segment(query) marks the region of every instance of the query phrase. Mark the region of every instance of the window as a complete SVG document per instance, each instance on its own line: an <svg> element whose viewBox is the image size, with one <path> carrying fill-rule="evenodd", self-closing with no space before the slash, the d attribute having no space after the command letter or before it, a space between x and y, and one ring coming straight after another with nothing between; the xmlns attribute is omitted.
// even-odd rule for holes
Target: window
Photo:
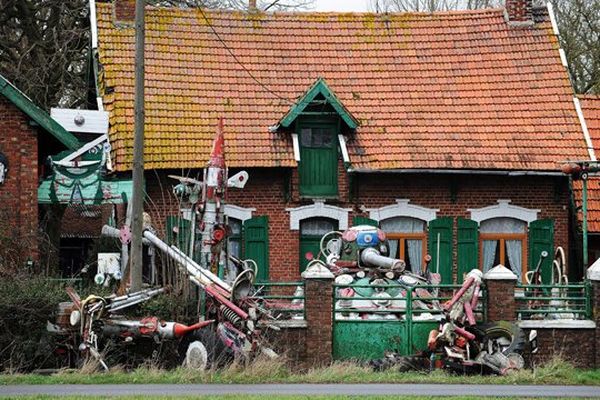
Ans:
<svg viewBox="0 0 600 400"><path fill-rule="evenodd" d="M495 266L501 264L511 270L520 278L526 270L526 262L525 253L527 234L527 222L516 219L507 217L498 217L481 221L480 228L480 233L481 265L483 272L486 272Z"/></svg>
<svg viewBox="0 0 600 400"><path fill-rule="evenodd" d="M338 157L337 134L337 124L327 123L304 123L299 125L300 158L299 169L300 191L301 196L337 197L338 193Z"/></svg>
<svg viewBox="0 0 600 400"><path fill-rule="evenodd" d="M306 268L309 262L317 257L320 251L320 239L327 233L338 229L337 221L326 218L311 218L300 221L300 272L303 272Z"/></svg>
<svg viewBox="0 0 600 400"><path fill-rule="evenodd" d="M382 220L380 225L386 234L389 241L390 251L390 257L402 259L406 262L406 269L413 272L420 272L423 264L426 253L426 225L425 221L415 218L407 217L396 217Z"/></svg>

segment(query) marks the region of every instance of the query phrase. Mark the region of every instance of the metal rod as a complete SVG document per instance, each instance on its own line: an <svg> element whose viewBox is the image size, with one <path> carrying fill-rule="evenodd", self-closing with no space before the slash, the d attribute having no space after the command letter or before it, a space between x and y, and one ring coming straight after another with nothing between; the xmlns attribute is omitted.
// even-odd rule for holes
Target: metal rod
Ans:
<svg viewBox="0 0 600 400"><path fill-rule="evenodd" d="M587 213L588 209L587 198L587 179L582 179L583 183L582 198L582 207L583 219L582 223L583 247L583 264L585 270L588 266L588 234Z"/></svg>
<svg viewBox="0 0 600 400"><path fill-rule="evenodd" d="M143 217L144 179L144 125L145 121L144 88L144 82L145 68L144 63L145 31L145 0L136 0L135 7L135 88L134 111L134 129L135 133L134 140L133 169L132 218L131 274L131 291L140 291L142 284L143 257L142 252Z"/></svg>

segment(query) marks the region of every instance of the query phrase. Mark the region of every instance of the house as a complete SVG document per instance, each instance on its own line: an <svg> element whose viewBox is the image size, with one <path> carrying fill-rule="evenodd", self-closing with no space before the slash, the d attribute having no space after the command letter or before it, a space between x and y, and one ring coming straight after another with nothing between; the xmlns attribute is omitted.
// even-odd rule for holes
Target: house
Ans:
<svg viewBox="0 0 600 400"><path fill-rule="evenodd" d="M38 259L38 225L40 215L37 196L38 181L45 175L46 160L49 155L65 150L76 150L80 145L78 139L56 122L44 111L39 108L23 93L0 74L0 266L5 261L12 265L22 262L27 259L34 260Z"/></svg>
<svg viewBox="0 0 600 400"><path fill-rule="evenodd" d="M207 161L218 117L225 120L226 162L231 171L246 169L251 177L244 191L229 192L226 213L232 226L231 252L256 259L259 265L259 279L295 280L319 250L319 238L325 233L359 223L379 224L390 240L391 256L405 259L410 270L420 270L426 253L432 254L432 268L440 272L444 283L462 280L463 274L476 266L485 270L501 262L523 279L524 272L535 267L543 249L551 253L559 245L569 251L572 233L569 178L560 171L561 160L591 158L594 152L587 141L561 52L551 9L532 6L532 0L507 0L505 9L424 13L269 13L147 7L146 14L146 96L145 159L148 211L159 230L168 236L179 217L177 200L171 194L169 174L199 176ZM114 174L128 175L133 159L134 38L132 1L95 4L97 36L97 86L99 103L110 114L109 137ZM543 279L549 280L550 258L544 261ZM581 277L582 269L573 267L569 272L573 279Z"/></svg>

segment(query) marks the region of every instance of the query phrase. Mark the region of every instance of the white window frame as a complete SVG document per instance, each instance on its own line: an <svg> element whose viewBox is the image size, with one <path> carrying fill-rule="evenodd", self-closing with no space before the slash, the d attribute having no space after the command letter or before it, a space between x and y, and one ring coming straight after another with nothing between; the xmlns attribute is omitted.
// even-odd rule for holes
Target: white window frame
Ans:
<svg viewBox="0 0 600 400"><path fill-rule="evenodd" d="M346 230L348 227L348 216L351 209L349 208L343 208L325 204L325 199L313 199L314 203L315 204L286 209L290 214L290 230L300 230L300 221L311 218L320 217L332 219L338 221L338 229L342 231Z"/></svg>
<svg viewBox="0 0 600 400"><path fill-rule="evenodd" d="M470 219L477 222L480 225L482 221L495 218L511 218L523 221L528 225L532 222L538 219L538 213L542 210L538 209L528 209L523 207L515 206L510 204L511 200L502 199L497 201L498 204L476 209L467 209L471 215Z"/></svg>
<svg viewBox="0 0 600 400"><path fill-rule="evenodd" d="M224 215L239 220L243 222L252 218L252 215L256 208L246 208L238 206L231 204L225 204L224 209Z"/></svg>
<svg viewBox="0 0 600 400"><path fill-rule="evenodd" d="M369 208L363 207L363 211L369 211L369 218L378 221L384 220L397 217L409 217L425 221L426 225L431 221L435 219L439 210L420 206L413 204L409 204L410 200L408 199L396 199L396 204L394 204L378 208Z"/></svg>

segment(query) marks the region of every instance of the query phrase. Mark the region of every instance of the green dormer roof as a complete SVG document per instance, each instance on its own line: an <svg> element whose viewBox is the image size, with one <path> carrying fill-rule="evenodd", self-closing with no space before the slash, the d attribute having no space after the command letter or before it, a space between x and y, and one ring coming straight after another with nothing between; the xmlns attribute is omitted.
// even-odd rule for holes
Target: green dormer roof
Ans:
<svg viewBox="0 0 600 400"><path fill-rule="evenodd" d="M293 106L279 123L280 126L289 127L319 95L323 96L327 103L331 105L350 129L356 129L358 126L358 122L343 105L326 83L324 79L320 78L319 77L313 85Z"/></svg>
<svg viewBox="0 0 600 400"><path fill-rule="evenodd" d="M8 81L7 79L0 75L0 94L2 94L18 108L43 128L57 139L69 149L74 151L80 147L78 139L65 129L48 115L45 111L36 106L27 96Z"/></svg>

